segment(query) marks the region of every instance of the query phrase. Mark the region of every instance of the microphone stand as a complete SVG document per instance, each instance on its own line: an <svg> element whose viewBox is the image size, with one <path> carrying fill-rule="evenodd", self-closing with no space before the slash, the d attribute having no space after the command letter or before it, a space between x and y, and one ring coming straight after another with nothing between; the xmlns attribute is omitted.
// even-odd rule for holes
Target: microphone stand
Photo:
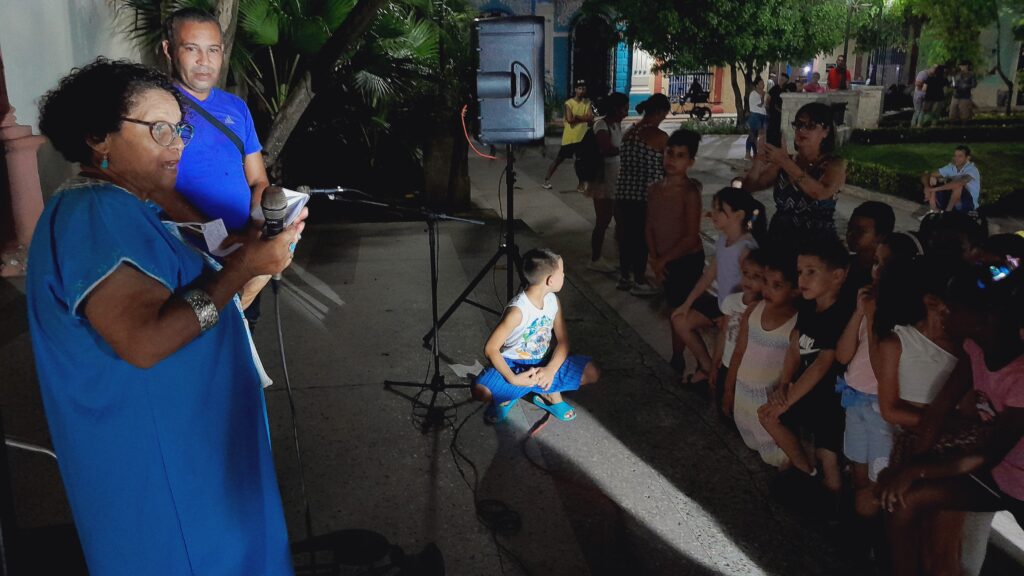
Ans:
<svg viewBox="0 0 1024 576"><path fill-rule="evenodd" d="M386 380L384 384L386 388L418 388L422 390L414 396L398 394L412 400L414 407L414 415L422 420L421 430L424 434L433 429L444 427L448 422L448 411L454 406L438 406L437 401L440 394L448 396L446 389L469 389L471 384L447 384L441 371L440 358L440 350L438 340L434 336L431 348L433 359L433 375L429 382L396 381ZM376 201L346 197L339 193L325 193L329 199L392 210L401 213L419 216L426 222L428 229L432 315L432 334L436 334L439 328L438 307L438 257L437 226L439 221L454 221L483 226L483 221L452 216L424 208L412 208ZM420 394L430 391L430 400L425 402L420 398Z"/></svg>
<svg viewBox="0 0 1024 576"><path fill-rule="evenodd" d="M470 294L502 257L506 258L506 301L512 300L514 285L514 274L517 273L521 284L525 284L526 280L522 268L521 256L515 241L513 202L515 179L513 148L512 144L506 144L507 162L505 171L506 185L505 229L502 240L495 253L449 307L428 333L422 337L424 347L430 348L432 340L435 340L439 330L463 302L500 316L502 312L469 299Z"/></svg>

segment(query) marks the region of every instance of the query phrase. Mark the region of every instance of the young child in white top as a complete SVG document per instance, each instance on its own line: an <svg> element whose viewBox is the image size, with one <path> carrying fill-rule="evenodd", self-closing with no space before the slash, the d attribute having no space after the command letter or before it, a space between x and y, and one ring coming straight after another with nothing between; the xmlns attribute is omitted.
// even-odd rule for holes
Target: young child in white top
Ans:
<svg viewBox="0 0 1024 576"><path fill-rule="evenodd" d="M763 205L744 190L730 187L725 187L716 192L712 201L712 208L707 214L719 234L715 246L716 254L682 304L673 311L671 318L672 334L678 341L674 342L673 349L678 351L679 357L673 359L673 364L678 367L683 364L681 357L683 346L693 354L698 365L688 379L687 383L702 384L711 380L714 373L714 367L701 333L723 318L721 306L725 298L740 289L740 264L748 251L758 247L758 239L763 239L767 231ZM713 283L717 283L717 298L707 292Z"/></svg>
<svg viewBox="0 0 1024 576"><path fill-rule="evenodd" d="M767 253L761 249L755 249L748 252L740 265L741 275L740 291L729 295L722 301L721 308L723 316L719 320L719 324L712 361L712 369L709 382L718 406L721 406L725 383L738 335L741 321L747 308L761 301L767 257Z"/></svg>
<svg viewBox="0 0 1024 576"><path fill-rule="evenodd" d="M723 412L732 415L742 438L748 447L757 450L763 461L779 468L787 463L787 457L760 422L758 413L778 386L785 367L791 334L796 324L799 293L794 255L775 252L766 260L763 287L763 300L750 306L741 319L739 332L724 385Z"/></svg>
<svg viewBox="0 0 1024 576"><path fill-rule="evenodd" d="M488 422L495 423L505 420L512 406L522 397L533 391L533 403L563 421L574 420L576 415L572 407L562 400L561 393L597 381L601 373L588 356L569 355L569 340L556 292L561 290L565 279L563 259L549 249L533 249L523 255L523 270L529 285L509 303L499 323L486 342L484 352L492 366L478 376L472 390L473 398L490 403L484 415Z"/></svg>

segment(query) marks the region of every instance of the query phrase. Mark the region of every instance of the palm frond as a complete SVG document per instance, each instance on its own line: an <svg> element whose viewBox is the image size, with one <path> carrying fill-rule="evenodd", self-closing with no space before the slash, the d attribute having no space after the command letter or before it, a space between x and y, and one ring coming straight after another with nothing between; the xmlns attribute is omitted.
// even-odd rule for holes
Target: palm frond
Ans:
<svg viewBox="0 0 1024 576"><path fill-rule="evenodd" d="M338 27L347 17L356 4L356 0L326 0L323 8L322 15L328 29L332 32L338 28Z"/></svg>
<svg viewBox="0 0 1024 576"><path fill-rule="evenodd" d="M275 46L279 40L279 15L272 0L240 0L238 14L238 27L247 41L256 46Z"/></svg>
<svg viewBox="0 0 1024 576"><path fill-rule="evenodd" d="M353 85L372 106L376 107L396 93L395 89L391 81L383 77L366 70L357 70L352 77Z"/></svg>

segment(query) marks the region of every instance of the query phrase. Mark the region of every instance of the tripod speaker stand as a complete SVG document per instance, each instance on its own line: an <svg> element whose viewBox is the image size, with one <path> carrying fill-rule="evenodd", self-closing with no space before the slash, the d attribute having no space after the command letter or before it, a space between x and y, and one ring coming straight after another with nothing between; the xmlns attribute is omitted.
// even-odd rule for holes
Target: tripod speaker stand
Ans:
<svg viewBox="0 0 1024 576"><path fill-rule="evenodd" d="M491 258L465 288L430 330L422 338L424 346L429 349L434 344L437 332L446 322L463 302L500 316L501 311L471 300L469 296L481 281L497 264L504 255L506 259L506 301L511 300L514 288L514 274L518 274L521 283L526 282L522 270L520 253L515 242L514 215L514 192L515 178L513 148L509 143L506 147L507 158L505 171L506 185L506 198L504 231L501 242Z"/></svg>

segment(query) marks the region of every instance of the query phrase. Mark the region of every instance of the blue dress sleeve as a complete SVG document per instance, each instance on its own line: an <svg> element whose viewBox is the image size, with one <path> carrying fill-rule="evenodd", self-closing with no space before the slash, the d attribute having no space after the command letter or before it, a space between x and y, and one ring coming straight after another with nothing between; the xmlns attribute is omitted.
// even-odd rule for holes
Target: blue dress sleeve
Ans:
<svg viewBox="0 0 1024 576"><path fill-rule="evenodd" d="M56 275L70 313L79 319L83 318L82 304L94 288L122 264L127 264L155 280L173 293L182 284L181 267L176 248L171 242L177 241L164 231L153 209L134 196L120 189L100 186L64 191L53 220L52 240L53 260L56 267Z"/></svg>

